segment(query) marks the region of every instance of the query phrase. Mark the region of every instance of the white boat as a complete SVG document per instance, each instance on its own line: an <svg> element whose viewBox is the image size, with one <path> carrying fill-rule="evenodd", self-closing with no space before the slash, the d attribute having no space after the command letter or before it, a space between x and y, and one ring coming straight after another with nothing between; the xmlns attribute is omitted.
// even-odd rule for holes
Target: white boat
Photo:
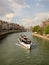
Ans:
<svg viewBox="0 0 49 65"><path fill-rule="evenodd" d="M29 44L27 40L27 43L22 40L24 38L21 39L20 37L18 40L21 45L25 48L27 49L31 49L32 42L29 40ZM28 40L28 37L24 37L27 38Z"/></svg>

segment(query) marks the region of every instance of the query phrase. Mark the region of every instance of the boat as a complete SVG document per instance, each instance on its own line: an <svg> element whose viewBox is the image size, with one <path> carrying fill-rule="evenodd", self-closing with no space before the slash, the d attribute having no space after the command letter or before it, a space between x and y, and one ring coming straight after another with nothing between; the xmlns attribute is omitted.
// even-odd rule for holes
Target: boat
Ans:
<svg viewBox="0 0 49 65"><path fill-rule="evenodd" d="M27 49L31 49L32 42L31 41L26 35L20 35L19 39L18 40L21 45L25 48Z"/></svg>

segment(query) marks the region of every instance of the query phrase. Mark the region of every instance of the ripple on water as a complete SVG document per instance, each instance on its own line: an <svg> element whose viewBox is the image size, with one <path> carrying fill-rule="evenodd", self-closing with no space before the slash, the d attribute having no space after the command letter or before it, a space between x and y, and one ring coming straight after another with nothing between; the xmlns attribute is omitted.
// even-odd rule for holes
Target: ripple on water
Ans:
<svg viewBox="0 0 49 65"><path fill-rule="evenodd" d="M0 65L49 65L49 41L44 40L40 38L34 37L33 37L31 32L25 32L21 33L16 33L9 35L4 39L1 41L0 48ZM33 47L31 51L25 49L21 47L18 43L18 38L20 34L26 34L32 41L33 43L34 41L37 46Z"/></svg>

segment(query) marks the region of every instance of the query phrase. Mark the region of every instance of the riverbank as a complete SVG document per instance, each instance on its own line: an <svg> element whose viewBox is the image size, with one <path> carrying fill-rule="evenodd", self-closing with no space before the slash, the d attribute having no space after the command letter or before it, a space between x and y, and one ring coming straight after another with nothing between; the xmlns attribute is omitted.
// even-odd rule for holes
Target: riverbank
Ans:
<svg viewBox="0 0 49 65"><path fill-rule="evenodd" d="M5 33L5 31L1 33L0 34L0 40L4 38L8 35L14 33L16 33L23 32L23 31L11 30L12 31L6 31ZM24 33L25 32L27 31L24 31Z"/></svg>
<svg viewBox="0 0 49 65"><path fill-rule="evenodd" d="M0 34L0 39L1 39L5 38L8 34L17 33L19 32L16 30L12 30L10 31L5 31L1 33Z"/></svg>
<svg viewBox="0 0 49 65"><path fill-rule="evenodd" d="M41 35L36 33L34 33L31 35L38 37L48 40L49 40L49 38L46 36Z"/></svg>
<svg viewBox="0 0 49 65"><path fill-rule="evenodd" d="M8 31L0 33L0 39L6 38L5 37L9 34L14 33L16 31Z"/></svg>

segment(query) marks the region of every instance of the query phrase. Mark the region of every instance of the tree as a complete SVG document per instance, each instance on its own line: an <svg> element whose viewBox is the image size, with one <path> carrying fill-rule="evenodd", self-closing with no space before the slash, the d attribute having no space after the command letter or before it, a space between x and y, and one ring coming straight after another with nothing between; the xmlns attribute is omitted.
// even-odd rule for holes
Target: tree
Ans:
<svg viewBox="0 0 49 65"><path fill-rule="evenodd" d="M38 25L36 26L34 26L32 31L35 32L39 33L40 34L44 33L42 32L42 28Z"/></svg>
<svg viewBox="0 0 49 65"><path fill-rule="evenodd" d="M46 26L45 27L44 32L45 34L49 34L49 24Z"/></svg>

